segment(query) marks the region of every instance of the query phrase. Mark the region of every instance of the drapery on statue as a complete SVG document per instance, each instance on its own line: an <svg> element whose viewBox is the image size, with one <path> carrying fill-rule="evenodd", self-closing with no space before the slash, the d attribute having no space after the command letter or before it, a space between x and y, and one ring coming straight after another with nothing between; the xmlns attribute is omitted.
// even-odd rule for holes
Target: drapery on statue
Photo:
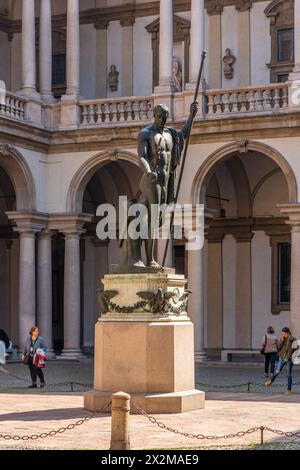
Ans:
<svg viewBox="0 0 300 470"><path fill-rule="evenodd" d="M172 90L174 93L177 92L181 92L182 90L182 76L181 65L178 58L177 57L173 57L172 64L172 79L173 83L172 86Z"/></svg>
<svg viewBox="0 0 300 470"><path fill-rule="evenodd" d="M118 90L119 80L119 73L117 70L115 65L111 65L109 74L108 79L109 77L109 87L111 91L116 91Z"/></svg>

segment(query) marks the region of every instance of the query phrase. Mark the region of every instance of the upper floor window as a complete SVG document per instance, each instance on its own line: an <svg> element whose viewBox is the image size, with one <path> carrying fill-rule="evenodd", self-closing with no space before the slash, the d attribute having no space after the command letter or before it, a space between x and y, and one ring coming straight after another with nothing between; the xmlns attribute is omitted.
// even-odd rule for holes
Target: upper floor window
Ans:
<svg viewBox="0 0 300 470"><path fill-rule="evenodd" d="M279 29L277 32L277 58L278 62L294 62L294 28L288 28L286 29Z"/></svg>
<svg viewBox="0 0 300 470"><path fill-rule="evenodd" d="M54 87L60 86L64 86L66 81L66 54L64 53L53 54L52 75L52 83Z"/></svg>

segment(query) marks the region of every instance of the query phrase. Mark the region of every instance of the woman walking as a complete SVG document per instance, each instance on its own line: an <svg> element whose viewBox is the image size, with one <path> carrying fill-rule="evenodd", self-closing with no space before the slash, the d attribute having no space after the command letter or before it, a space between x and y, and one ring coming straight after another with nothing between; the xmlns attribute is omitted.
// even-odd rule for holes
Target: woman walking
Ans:
<svg viewBox="0 0 300 470"><path fill-rule="evenodd" d="M278 349L278 341L273 327L271 325L267 330L267 334L264 336L262 345L264 350L265 362L265 377L269 377L269 368L270 370L271 378L274 374L275 368L275 363L277 355Z"/></svg>
<svg viewBox="0 0 300 470"><path fill-rule="evenodd" d="M34 357L38 350L41 349L46 352L47 347L45 342L43 338L39 334L39 329L35 326L30 329L29 336L26 341L22 358L23 363L27 364L29 368L32 382L32 385L27 388L31 388L29 389L37 388L37 377L39 377L40 383L40 387L44 388L45 384L44 375L42 369L38 367L34 364Z"/></svg>

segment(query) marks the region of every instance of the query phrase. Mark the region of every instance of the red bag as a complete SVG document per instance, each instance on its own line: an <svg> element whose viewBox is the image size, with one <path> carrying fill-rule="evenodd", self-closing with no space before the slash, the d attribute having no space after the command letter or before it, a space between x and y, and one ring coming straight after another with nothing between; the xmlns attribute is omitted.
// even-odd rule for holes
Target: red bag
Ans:
<svg viewBox="0 0 300 470"><path fill-rule="evenodd" d="M38 368L45 368L45 364L46 358L45 354L40 352L37 352L34 357L33 362L34 365Z"/></svg>

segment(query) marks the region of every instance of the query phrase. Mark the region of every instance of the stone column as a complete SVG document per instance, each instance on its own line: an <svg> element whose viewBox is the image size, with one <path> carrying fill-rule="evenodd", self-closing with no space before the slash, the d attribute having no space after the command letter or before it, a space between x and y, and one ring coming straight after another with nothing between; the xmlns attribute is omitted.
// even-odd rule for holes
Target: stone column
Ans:
<svg viewBox="0 0 300 470"><path fill-rule="evenodd" d="M79 4L79 0L68 0L67 7L67 44L66 63L67 85L66 94L62 96L61 105L61 122L60 129L62 130L77 129L80 122L80 109L78 100L80 93L80 27Z"/></svg>
<svg viewBox="0 0 300 470"><path fill-rule="evenodd" d="M173 47L173 9L172 0L160 0L160 33L159 56L159 86L155 88L155 93L165 93L171 92L172 82L172 69Z"/></svg>
<svg viewBox="0 0 300 470"><path fill-rule="evenodd" d="M296 222L292 222L291 233L291 286L290 309L291 312L290 317L290 327L292 332L295 337L300 338L300 267L299 263L300 259L300 219Z"/></svg>
<svg viewBox="0 0 300 470"><path fill-rule="evenodd" d="M293 81L300 80L300 0L294 0L294 45L295 63L295 67L293 71L290 75L290 80Z"/></svg>
<svg viewBox="0 0 300 470"><path fill-rule="evenodd" d="M205 323L204 314L204 260L204 247L200 251L188 251L188 286L192 293L189 297L188 308L188 313L194 325L195 349L195 362L198 363L203 361L207 358L204 347L204 321Z"/></svg>
<svg viewBox="0 0 300 470"><path fill-rule="evenodd" d="M52 33L51 0L41 0L40 5L40 32L39 55L39 65L40 69L39 73L40 87L40 92L41 96L44 101L53 101L52 86Z"/></svg>
<svg viewBox="0 0 300 470"><path fill-rule="evenodd" d="M291 225L291 273L290 308L290 326L292 333L295 337L300 338L300 204L292 204L288 205L280 205L278 206L283 214L289 216L288 224Z"/></svg>
<svg viewBox="0 0 300 470"><path fill-rule="evenodd" d="M47 230L43 230L38 238L37 272L37 321L41 336L45 339L47 346L47 357L54 357L55 355L53 349L52 322L52 237L52 232Z"/></svg>
<svg viewBox="0 0 300 470"><path fill-rule="evenodd" d="M80 35L79 12L79 0L68 0L67 5L67 74L67 89L66 94L73 96L78 96L80 92Z"/></svg>
<svg viewBox="0 0 300 470"><path fill-rule="evenodd" d="M80 235L84 232L80 230L72 230L65 232L65 257L64 280L64 348L60 359L75 359L83 356L80 345L80 331L81 327L80 308Z"/></svg>
<svg viewBox="0 0 300 470"><path fill-rule="evenodd" d="M191 31L190 54L190 83L196 83L198 76L201 60L201 55L204 48L205 26L204 0L191 0Z"/></svg>
<svg viewBox="0 0 300 470"><path fill-rule="evenodd" d="M135 22L135 17L129 17L121 20L120 23L122 27L122 96L133 96L133 26Z"/></svg>
<svg viewBox="0 0 300 470"><path fill-rule="evenodd" d="M292 73L290 73L289 78L290 82L289 93L289 107L294 108L300 108L300 0L294 0L294 46L295 62L295 66Z"/></svg>
<svg viewBox="0 0 300 470"><path fill-rule="evenodd" d="M243 87L251 85L250 64L251 60L250 51L250 12L252 5L252 0L239 0L236 5L236 9L238 12L238 53L237 68L238 86Z"/></svg>
<svg viewBox="0 0 300 470"><path fill-rule="evenodd" d="M222 258L223 256L222 243L224 236L223 234L208 232L207 238L208 240L207 285L207 348L212 355L219 354L223 347L223 285Z"/></svg>
<svg viewBox="0 0 300 470"><path fill-rule="evenodd" d="M251 349L252 345L252 293L251 270L251 241L253 237L253 233L238 233L234 235L236 241L236 345L237 349Z"/></svg>
<svg viewBox="0 0 300 470"><path fill-rule="evenodd" d="M36 298L35 265L35 249L36 229L16 228L15 230L19 232L20 244L19 280L19 341L18 339L19 351L21 352L29 333L30 328L36 324Z"/></svg>
<svg viewBox="0 0 300 470"><path fill-rule="evenodd" d="M209 21L208 30L209 34L208 41L208 54L209 52L208 61L208 81L210 89L217 88L221 88L222 84L222 62L221 39L221 14L223 10L222 4L218 2L213 2L207 6L207 12L209 16Z"/></svg>
<svg viewBox="0 0 300 470"><path fill-rule="evenodd" d="M8 334L11 339L12 335L12 320L11 297L12 292L11 279L11 275L12 253L13 240L9 239L5 241L6 247L6 283L6 309L8 317L7 318L7 328Z"/></svg>
<svg viewBox="0 0 300 470"><path fill-rule="evenodd" d="M31 96L36 94L36 66L35 43L35 0L23 0L22 5L22 92L27 95Z"/></svg>
<svg viewBox="0 0 300 470"><path fill-rule="evenodd" d="M107 88L107 79L108 71L107 60L108 62L107 53L107 29L110 24L106 21L100 21L95 24L96 32L96 49L97 53L96 70L96 92L95 96L98 98L106 98L108 89Z"/></svg>

